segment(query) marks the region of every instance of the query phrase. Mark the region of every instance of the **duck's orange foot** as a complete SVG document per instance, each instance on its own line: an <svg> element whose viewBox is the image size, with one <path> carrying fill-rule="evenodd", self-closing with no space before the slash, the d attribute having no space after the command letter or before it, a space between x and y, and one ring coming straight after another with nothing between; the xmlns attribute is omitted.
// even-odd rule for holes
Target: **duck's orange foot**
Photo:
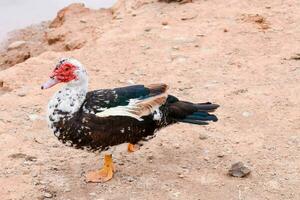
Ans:
<svg viewBox="0 0 300 200"><path fill-rule="evenodd" d="M141 148L137 145L136 145L129 143L128 146L127 150L129 150L127 151L131 153L136 151L140 149Z"/></svg>
<svg viewBox="0 0 300 200"><path fill-rule="evenodd" d="M112 159L112 155L111 154L109 155L105 155L104 160L104 164L102 168L102 169L94 171L89 172L86 177L86 182L98 183L101 182L106 182L112 179L115 169Z"/></svg>

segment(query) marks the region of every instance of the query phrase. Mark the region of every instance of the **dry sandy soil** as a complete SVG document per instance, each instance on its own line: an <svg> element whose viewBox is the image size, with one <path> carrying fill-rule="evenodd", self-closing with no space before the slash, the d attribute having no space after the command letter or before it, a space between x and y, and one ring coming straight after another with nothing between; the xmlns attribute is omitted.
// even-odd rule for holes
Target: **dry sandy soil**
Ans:
<svg viewBox="0 0 300 200"><path fill-rule="evenodd" d="M51 198L59 200L162 199L241 200L276 199L300 199L300 62L296 56L300 51L300 2L296 0L263 0L241 1L196 0L192 3L182 4L140 0L122 0L110 10L90 10L78 5L74 5L64 10L44 31L43 42L45 51L5 70L0 71L0 157L1 161L0 174L0 199L23 199L27 200ZM148 83L164 82L170 85L170 92L182 99L197 102L213 101L222 105L217 112L220 121L205 127L183 124L178 124L164 129L158 133L156 138L146 143L138 152L128 154L125 145L118 147L114 157L117 167L117 172L112 181L102 184L87 184L84 180L85 172L100 167L102 162L98 155L66 147L57 140L47 127L45 119L45 108L50 97L59 86L47 91L40 91L40 84L45 81L59 58L64 56L76 57L86 66L90 77L90 89L119 87L133 83ZM252 170L250 176L243 178L235 178L227 175L230 165L241 160Z"/></svg>

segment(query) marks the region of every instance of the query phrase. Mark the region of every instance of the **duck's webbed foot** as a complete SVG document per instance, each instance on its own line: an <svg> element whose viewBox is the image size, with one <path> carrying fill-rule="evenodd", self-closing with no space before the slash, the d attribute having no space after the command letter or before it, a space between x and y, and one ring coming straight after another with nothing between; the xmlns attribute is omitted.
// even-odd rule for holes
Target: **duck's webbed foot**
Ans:
<svg viewBox="0 0 300 200"><path fill-rule="evenodd" d="M104 157L104 163L102 168L98 170L89 172L86 177L86 181L89 182L95 182L93 183L100 182L106 182L112 179L113 175L115 171L114 163L113 162L112 158L112 154L106 154Z"/></svg>

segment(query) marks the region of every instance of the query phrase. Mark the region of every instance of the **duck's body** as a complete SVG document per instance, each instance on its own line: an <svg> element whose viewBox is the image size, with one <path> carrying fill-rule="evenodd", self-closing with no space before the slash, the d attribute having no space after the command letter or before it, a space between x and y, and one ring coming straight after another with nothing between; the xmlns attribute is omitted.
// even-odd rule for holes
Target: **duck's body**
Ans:
<svg viewBox="0 0 300 200"><path fill-rule="evenodd" d="M89 92L84 94L79 91L76 93L70 93L78 97L74 98L68 94L70 90L63 89L58 92L49 103L49 126L53 129L54 133L62 142L73 146L77 148L84 148L90 150L103 150L111 146L128 142L129 143L135 144L139 141L153 135L155 131L162 127L167 125L173 121L167 119L165 106L160 107L157 114L153 113L142 117L142 120L127 116L115 116L100 117L96 115L101 113L111 108L119 106L127 106L132 99L144 98L150 94L148 89L141 85L136 85L122 88L99 90ZM66 98L68 101L69 105L65 105L61 108L60 104L66 104ZM75 109L66 109L66 107L70 107Z"/></svg>
<svg viewBox="0 0 300 200"><path fill-rule="evenodd" d="M175 97L167 94L167 85L163 84L158 84L146 86L142 85L137 85L119 88L98 90L88 92L88 80L86 72L79 62L73 59L63 59L59 64L54 71L49 81L41 87L47 89L60 82L67 82L67 84L53 96L48 105L48 122L56 137L64 143L75 147L94 151L107 149L109 147L124 143L128 143L135 144L142 140L146 140L153 137L155 132L161 128L177 122L182 122L202 125L207 124L207 121L217 121L216 116L208 113L214 111L219 105L209 103L195 104L179 100ZM113 166L111 163L105 171L105 175L110 173L109 178L105 177L108 181L112 176ZM90 178L91 181L97 181L99 177L95 178L99 173L103 175L103 168L102 171L93 174ZM112 163L111 157L107 157L105 162Z"/></svg>

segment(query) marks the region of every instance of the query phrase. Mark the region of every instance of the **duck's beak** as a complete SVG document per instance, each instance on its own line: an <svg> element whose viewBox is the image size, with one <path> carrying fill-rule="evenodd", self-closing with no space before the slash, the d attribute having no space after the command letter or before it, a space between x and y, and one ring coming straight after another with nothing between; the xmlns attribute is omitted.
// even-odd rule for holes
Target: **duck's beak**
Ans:
<svg viewBox="0 0 300 200"><path fill-rule="evenodd" d="M50 88L59 83L59 81L55 78L50 78L48 81L43 84L42 83L41 89L44 90L42 89L46 89Z"/></svg>

